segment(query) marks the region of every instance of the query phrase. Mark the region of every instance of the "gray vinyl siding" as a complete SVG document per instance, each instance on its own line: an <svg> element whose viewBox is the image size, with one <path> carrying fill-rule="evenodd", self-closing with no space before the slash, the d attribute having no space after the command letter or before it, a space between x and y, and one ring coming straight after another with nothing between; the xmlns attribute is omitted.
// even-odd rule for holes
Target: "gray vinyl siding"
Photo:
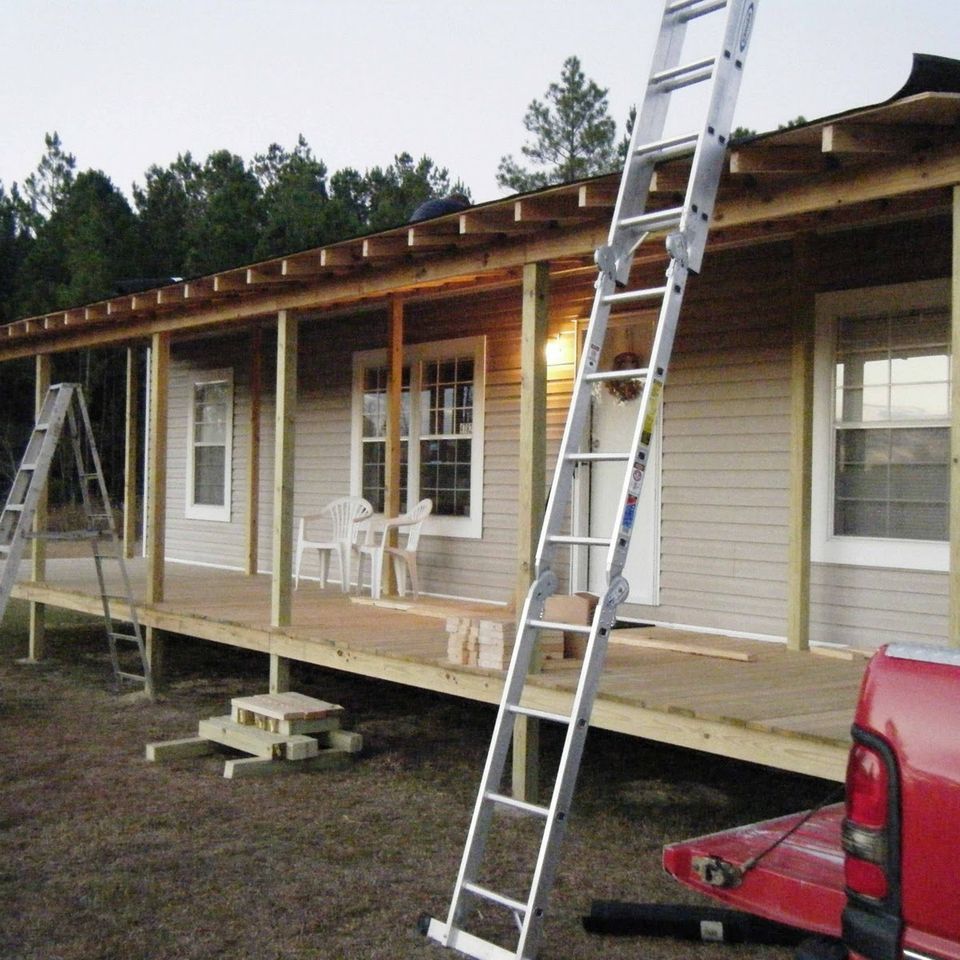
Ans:
<svg viewBox="0 0 960 960"><path fill-rule="evenodd" d="M659 606L625 606L625 616L715 630L780 637L785 636L789 521L792 267L789 245L780 243L709 256L703 280L692 278L664 398ZM512 599L516 566L520 374L520 288L515 287L407 306L404 339L410 344L479 335L487 337L482 539L425 537L419 557L424 589L429 592L504 602ZM171 557L235 566L242 565L249 401L246 338L207 340L176 348L171 386L171 432L168 552ZM386 315L367 313L359 318L302 321L294 514L297 518L350 491L352 359L354 352L386 345ZM813 565L811 588L811 639L869 647L891 640L943 642L947 631L947 575L886 569ZM186 408L192 374L233 362L235 373L233 512L229 525L184 520L184 452L177 439L186 436ZM945 276L950 236L939 219L925 223L824 237L816 275L822 290ZM264 348L259 569L270 569L273 465L273 344L267 335ZM551 292L551 332L571 329L570 318L589 315L590 279L556 282ZM548 480L559 443L570 393L572 368L552 369L548 393ZM650 286L660 281L651 270Z"/></svg>

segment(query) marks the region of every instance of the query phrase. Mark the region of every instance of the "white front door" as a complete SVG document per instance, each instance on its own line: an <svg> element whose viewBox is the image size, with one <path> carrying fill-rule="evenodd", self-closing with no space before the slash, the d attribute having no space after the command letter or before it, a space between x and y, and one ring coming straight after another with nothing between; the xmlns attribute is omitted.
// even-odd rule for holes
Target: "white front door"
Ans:
<svg viewBox="0 0 960 960"><path fill-rule="evenodd" d="M660 436L662 417L661 406L645 475L629 550L623 573L630 586L628 602L656 606L659 601L660 515ZM593 449L600 451L625 451L629 449L635 427L640 402L639 398L622 402L604 388L596 392L593 402ZM590 485L590 536L610 537L622 491L623 465L619 463L594 463ZM602 595L606 587L606 550L590 549L588 576L589 591Z"/></svg>

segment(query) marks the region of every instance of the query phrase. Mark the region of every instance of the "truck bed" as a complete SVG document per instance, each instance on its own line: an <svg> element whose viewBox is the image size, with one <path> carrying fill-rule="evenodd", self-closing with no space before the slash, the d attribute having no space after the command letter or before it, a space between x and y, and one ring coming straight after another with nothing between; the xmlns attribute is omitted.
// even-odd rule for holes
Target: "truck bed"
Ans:
<svg viewBox="0 0 960 960"><path fill-rule="evenodd" d="M769 847L806 815L801 813L732 829L669 845L664 848L663 867L681 883L731 907L817 933L840 937L841 916L845 903L843 863L840 835L844 807L842 803L821 809L747 873L738 887L723 888L705 883L693 869L693 858L715 856L739 866Z"/></svg>

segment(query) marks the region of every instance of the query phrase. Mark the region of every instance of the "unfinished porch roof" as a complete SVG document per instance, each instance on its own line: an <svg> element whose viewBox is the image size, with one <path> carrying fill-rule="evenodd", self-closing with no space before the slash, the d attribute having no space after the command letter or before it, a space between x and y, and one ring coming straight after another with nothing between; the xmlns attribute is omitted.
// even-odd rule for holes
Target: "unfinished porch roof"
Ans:
<svg viewBox="0 0 960 960"><path fill-rule="evenodd" d="M477 205L456 213L139 292L24 319L0 328L0 360L99 345L128 343L165 331L242 326L284 310L324 312L381 306L388 296L427 297L517 281L524 262L550 261L552 272L592 270L592 252L604 243L617 194L619 173ZM875 222L950 210L950 188L960 181L960 62L917 54L909 81L891 100L731 144L715 212L710 243L713 248L774 240L802 231L839 229L865 220ZM679 157L657 167L652 186L651 209L672 206L685 186L691 158ZM638 258L662 256L659 244L648 244Z"/></svg>

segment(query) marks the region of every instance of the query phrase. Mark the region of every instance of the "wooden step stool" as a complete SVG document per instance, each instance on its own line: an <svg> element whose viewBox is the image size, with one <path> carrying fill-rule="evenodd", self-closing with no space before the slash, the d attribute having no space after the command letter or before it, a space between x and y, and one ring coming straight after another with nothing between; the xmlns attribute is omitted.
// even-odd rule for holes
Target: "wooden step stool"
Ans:
<svg viewBox="0 0 960 960"><path fill-rule="evenodd" d="M225 778L306 769L326 769L343 765L350 755L363 749L361 734L339 729L344 708L295 692L232 698L230 715L214 717L199 722L197 737L147 744L146 759L153 762L169 759L207 755L225 747L251 754L248 758L226 760L224 770Z"/></svg>

